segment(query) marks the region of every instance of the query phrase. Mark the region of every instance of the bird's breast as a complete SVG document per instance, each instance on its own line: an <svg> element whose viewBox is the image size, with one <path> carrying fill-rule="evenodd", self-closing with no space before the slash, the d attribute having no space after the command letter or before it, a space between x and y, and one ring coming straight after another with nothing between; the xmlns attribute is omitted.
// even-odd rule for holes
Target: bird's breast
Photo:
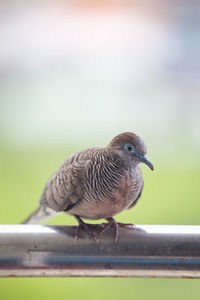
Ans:
<svg viewBox="0 0 200 300"><path fill-rule="evenodd" d="M87 192L83 197L83 199L68 213L73 215L76 214L83 218L90 219L98 219L107 218L111 217L128 208L137 198L140 192L141 188L141 174L133 172L125 172L123 176L120 177L117 186L113 187L111 191L107 195L101 194L96 195L93 190L93 192Z"/></svg>

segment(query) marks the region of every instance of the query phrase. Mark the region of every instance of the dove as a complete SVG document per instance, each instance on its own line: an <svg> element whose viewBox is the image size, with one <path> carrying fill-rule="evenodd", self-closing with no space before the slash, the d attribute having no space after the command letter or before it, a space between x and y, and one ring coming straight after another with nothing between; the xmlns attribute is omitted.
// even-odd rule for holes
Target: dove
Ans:
<svg viewBox="0 0 200 300"><path fill-rule="evenodd" d="M98 242L97 238L89 226L83 219L93 220L106 219L107 223L104 223L101 234L113 226L115 229L115 241L118 240L118 227L130 228L135 226L131 224L118 223L114 218L114 216L125 210L132 208L137 202L141 195L144 186L144 182L139 164L144 163L152 170L154 169L153 165L146 156L147 149L143 140L137 134L130 132L125 132L115 136L106 147L97 147L87 149L69 156L47 182L40 199L40 204L38 208L23 224L30 224L39 223L61 212L63 212L75 217L78 223L76 238L77 241L81 229L85 230L91 238Z"/></svg>

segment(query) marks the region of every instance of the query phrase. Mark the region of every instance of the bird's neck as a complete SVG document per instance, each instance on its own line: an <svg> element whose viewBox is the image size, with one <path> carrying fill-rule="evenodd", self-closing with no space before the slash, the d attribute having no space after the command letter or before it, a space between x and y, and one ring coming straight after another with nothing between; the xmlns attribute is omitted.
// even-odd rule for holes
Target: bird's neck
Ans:
<svg viewBox="0 0 200 300"><path fill-rule="evenodd" d="M103 154L105 162L112 162L113 165L117 167L115 168L117 168L121 167L122 163L121 158L118 156L120 155L118 155L109 148L104 148L103 150Z"/></svg>
<svg viewBox="0 0 200 300"><path fill-rule="evenodd" d="M116 167L121 169L124 170L132 172L133 171L137 171L139 168L138 161L135 160L130 158L131 159L127 159L127 157L123 155L124 154L119 152L113 151L113 150L109 148L105 148L104 150L106 154L105 156L107 156L110 161L114 161L113 162L116 166Z"/></svg>

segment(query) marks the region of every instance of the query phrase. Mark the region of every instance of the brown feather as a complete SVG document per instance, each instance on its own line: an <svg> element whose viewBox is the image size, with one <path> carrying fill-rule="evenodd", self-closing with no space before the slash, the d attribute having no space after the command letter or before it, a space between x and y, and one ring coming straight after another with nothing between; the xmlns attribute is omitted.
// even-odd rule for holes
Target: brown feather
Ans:
<svg viewBox="0 0 200 300"><path fill-rule="evenodd" d="M77 215L84 218L93 219L109 218L128 208L132 207L137 201L141 194L143 187L143 180L141 171L138 165L139 161L122 148L124 144L132 144L137 152L141 155L146 154L146 146L140 137L130 132L126 132L114 137L107 147L103 148L91 148L72 155L64 161L60 168L56 171L48 181L46 185L40 200L41 206L50 208L54 211L59 212L64 211L71 215Z"/></svg>

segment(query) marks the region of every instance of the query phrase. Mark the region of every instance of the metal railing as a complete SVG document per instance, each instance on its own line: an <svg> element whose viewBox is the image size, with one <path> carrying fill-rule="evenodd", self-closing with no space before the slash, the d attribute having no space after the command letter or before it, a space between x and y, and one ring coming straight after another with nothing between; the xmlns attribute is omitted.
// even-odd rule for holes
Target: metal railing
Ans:
<svg viewBox="0 0 200 300"><path fill-rule="evenodd" d="M73 226L54 226L32 225L0 225L0 277L33 277L31 276L43 277L51 276L58 277L88 276L123 277L179 277L200 278L200 226L177 226L155 225L137 225L135 229L131 230L120 228L119 233L119 239L117 243L114 242L114 234L113 229L108 230L103 236L98 235L102 227L93 226L93 229L100 241L98 244L88 237L86 233L82 232L78 242L74 239L77 227Z"/></svg>

